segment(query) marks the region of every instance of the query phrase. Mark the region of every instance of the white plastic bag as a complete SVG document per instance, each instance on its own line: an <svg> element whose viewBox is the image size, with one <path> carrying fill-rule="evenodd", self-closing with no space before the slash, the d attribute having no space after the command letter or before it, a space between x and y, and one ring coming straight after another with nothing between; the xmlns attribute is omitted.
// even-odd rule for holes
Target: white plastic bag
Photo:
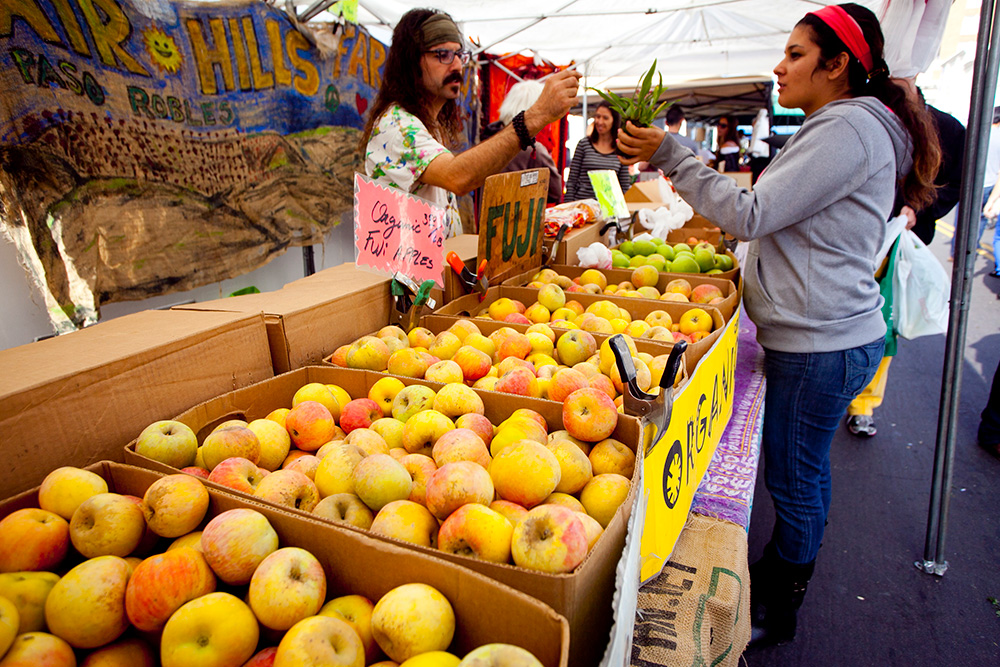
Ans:
<svg viewBox="0 0 1000 667"><path fill-rule="evenodd" d="M605 269L612 268L612 257L610 249L600 242L596 242L588 246L577 250L578 260L579 266L590 268L596 268Z"/></svg>
<svg viewBox="0 0 1000 667"><path fill-rule="evenodd" d="M945 333L947 328L949 313L950 277L939 261L920 239L910 230L903 230L899 240L895 269L892 280L894 316L899 335L908 339Z"/></svg>

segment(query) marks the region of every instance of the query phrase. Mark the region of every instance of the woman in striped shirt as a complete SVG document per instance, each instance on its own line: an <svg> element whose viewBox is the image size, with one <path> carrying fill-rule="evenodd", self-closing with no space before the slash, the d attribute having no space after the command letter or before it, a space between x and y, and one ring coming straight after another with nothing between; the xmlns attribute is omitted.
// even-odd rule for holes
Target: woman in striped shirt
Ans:
<svg viewBox="0 0 1000 667"><path fill-rule="evenodd" d="M616 152L618 131L620 124L620 115L606 102L600 102L593 115L593 128L590 134L578 143L571 163L564 200L568 202L596 198L594 190L588 176L588 171L599 170L611 170L616 172L623 192L627 191L631 183L631 178L627 166L621 163Z"/></svg>

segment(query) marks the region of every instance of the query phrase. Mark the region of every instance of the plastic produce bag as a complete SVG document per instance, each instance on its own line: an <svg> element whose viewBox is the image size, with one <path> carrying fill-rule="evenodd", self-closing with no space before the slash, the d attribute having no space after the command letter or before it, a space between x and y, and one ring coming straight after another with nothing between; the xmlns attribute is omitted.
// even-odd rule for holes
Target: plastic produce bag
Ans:
<svg viewBox="0 0 1000 667"><path fill-rule="evenodd" d="M910 230L904 230L901 234L892 281L896 325L899 335L909 339L946 332L949 314L950 278L942 265L921 240Z"/></svg>
<svg viewBox="0 0 1000 667"><path fill-rule="evenodd" d="M578 262L580 267L605 269L612 268L612 255L610 249L602 243L596 242L588 246L577 250Z"/></svg>

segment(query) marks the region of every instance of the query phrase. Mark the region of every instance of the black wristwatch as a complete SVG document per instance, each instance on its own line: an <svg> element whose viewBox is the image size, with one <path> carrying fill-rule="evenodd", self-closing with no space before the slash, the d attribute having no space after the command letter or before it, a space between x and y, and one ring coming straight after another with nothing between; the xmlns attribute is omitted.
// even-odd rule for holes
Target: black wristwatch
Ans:
<svg viewBox="0 0 1000 667"><path fill-rule="evenodd" d="M512 124L519 140L521 149L524 150L534 145L534 139L527 129L525 118L525 112L521 111L513 117Z"/></svg>

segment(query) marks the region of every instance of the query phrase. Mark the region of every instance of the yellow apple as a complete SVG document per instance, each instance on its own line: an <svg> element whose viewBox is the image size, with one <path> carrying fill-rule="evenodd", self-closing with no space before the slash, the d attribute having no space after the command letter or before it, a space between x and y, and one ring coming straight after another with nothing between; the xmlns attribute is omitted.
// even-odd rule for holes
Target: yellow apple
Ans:
<svg viewBox="0 0 1000 667"><path fill-rule="evenodd" d="M278 470L290 451L291 443L290 437L284 425L270 419L258 419L250 422L247 427L256 435L261 448L257 466L268 471Z"/></svg>
<svg viewBox="0 0 1000 667"><path fill-rule="evenodd" d="M329 616L342 619L351 625L360 638L365 649L365 660L372 663L381 651L372 633L371 618L374 608L372 601L361 595L352 594L335 598L325 603L319 612L320 616Z"/></svg>
<svg viewBox="0 0 1000 667"><path fill-rule="evenodd" d="M4 667L76 667L76 660L72 647L64 640L52 634L44 632L29 632L17 636L0 663Z"/></svg>
<svg viewBox="0 0 1000 667"><path fill-rule="evenodd" d="M120 557L108 555L86 560L69 571L54 585L46 600L45 617L49 631L65 640L75 648L95 648L116 640L129 626L125 605L126 588L131 571L130 565Z"/></svg>
<svg viewBox="0 0 1000 667"><path fill-rule="evenodd" d="M353 473L355 492L367 506L376 513L391 501L407 499L412 489L412 478L403 465L388 454L372 454L362 459L355 467Z"/></svg>
<svg viewBox="0 0 1000 667"><path fill-rule="evenodd" d="M497 496L529 508L538 504L554 491L560 480L561 471L559 462L554 454L544 445L533 440L520 440L509 445L495 456L489 466L489 475L493 482Z"/></svg>
<svg viewBox="0 0 1000 667"><path fill-rule="evenodd" d="M365 530L370 530L374 516L370 509L354 493L337 493L323 498L312 511L312 515L338 523L352 525Z"/></svg>
<svg viewBox="0 0 1000 667"><path fill-rule="evenodd" d="M205 558L215 574L224 582L231 585L243 585L250 581L253 573L265 557L277 549L279 544L278 535L264 515L250 508L237 508L222 512L211 519L205 527L202 534L202 546Z"/></svg>
<svg viewBox="0 0 1000 667"><path fill-rule="evenodd" d="M367 455L359 446L342 443L333 447L329 453L322 458L316 471L314 481L321 496L325 497L341 493L354 493L355 489L353 474L355 466Z"/></svg>
<svg viewBox="0 0 1000 667"><path fill-rule="evenodd" d="M96 473L71 466L65 466L56 469L47 474L40 486L38 494L38 504L40 508L54 513L69 521L77 507L85 500L94 495L108 492L107 482ZM185 466L173 466L179 468Z"/></svg>
<svg viewBox="0 0 1000 667"><path fill-rule="evenodd" d="M192 465L195 459L198 444L197 437L191 428L181 422L169 420L155 422L144 429L137 438L135 449L136 453L178 469Z"/></svg>
<svg viewBox="0 0 1000 667"><path fill-rule="evenodd" d="M287 630L303 619L317 614L323 605L327 588L326 576L322 566L316 557L307 550L297 547L284 547L268 555L256 569L251 579L246 599L259 623L274 630Z"/></svg>
<svg viewBox="0 0 1000 667"><path fill-rule="evenodd" d="M66 555L70 541L70 531L68 522L57 514L43 509L29 507L15 511L0 520L0 572L10 572L48 570L56 567Z"/></svg>
<svg viewBox="0 0 1000 667"><path fill-rule="evenodd" d="M141 506L125 496L114 493L101 493L86 499L76 510L70 523L70 537L74 547L86 558L108 555L124 557L132 553L140 543L146 530L146 523Z"/></svg>
<svg viewBox="0 0 1000 667"><path fill-rule="evenodd" d="M405 386L402 381L397 378L389 377L384 377L375 382L368 394L368 398L374 401L381 408L383 417L391 416L393 401L397 395Z"/></svg>
<svg viewBox="0 0 1000 667"><path fill-rule="evenodd" d="M162 667L228 667L243 664L253 656L259 639L259 625L250 608L238 598L228 593L214 592L185 603L169 618L162 632L160 656Z"/></svg>
<svg viewBox="0 0 1000 667"><path fill-rule="evenodd" d="M558 505L548 504L530 509L527 514L514 528L511 547L513 559L516 565L530 569L556 574L570 572L578 566L586 556L588 551L588 540L584 526L574 511Z"/></svg>
<svg viewBox="0 0 1000 667"><path fill-rule="evenodd" d="M679 318L680 332L689 335L698 331L711 332L713 327L713 323L711 315L703 309L699 308L694 308L684 312Z"/></svg>
<svg viewBox="0 0 1000 667"><path fill-rule="evenodd" d="M201 522L207 512L210 498L207 490L198 478L185 474L177 474L163 477L154 482L146 491L143 498L143 507L147 524L150 530L163 537L175 538L193 531Z"/></svg>
<svg viewBox="0 0 1000 667"><path fill-rule="evenodd" d="M47 597L52 588L59 579L59 575L51 572L31 572L25 571L0 574L0 596L9 600L14 603L18 611L20 624L15 635L45 630L44 608Z"/></svg>
<svg viewBox="0 0 1000 667"><path fill-rule="evenodd" d="M371 526L371 533L385 536L423 546L430 547L436 546L436 541L439 525L437 520L424 505L408 500L398 500L387 503L376 515Z"/></svg>
<svg viewBox="0 0 1000 667"><path fill-rule="evenodd" d="M547 447L554 455L560 466L560 479L554 490L561 493L574 494L579 492L593 476L592 465L587 455L575 444L568 440L555 440L548 443Z"/></svg>
<svg viewBox="0 0 1000 667"><path fill-rule="evenodd" d="M286 632L278 646L274 661L274 667L302 667L306 665L312 665L328 667L365 667L365 648L359 636L352 626L344 620L329 616L312 616L301 620Z"/></svg>
<svg viewBox="0 0 1000 667"><path fill-rule="evenodd" d="M125 638L106 645L88 654L86 658L80 663L80 667L155 667L157 663L156 654L149 644L139 638Z"/></svg>
<svg viewBox="0 0 1000 667"><path fill-rule="evenodd" d="M460 667L499 667L505 665L516 665L520 667L543 667L542 663L530 652L518 646L502 643L493 643L481 646L468 653L457 666Z"/></svg>
<svg viewBox="0 0 1000 667"><path fill-rule="evenodd" d="M0 596L0 659L6 653L13 643L18 631L20 624L20 617L18 609L13 602L5 597Z"/></svg>
<svg viewBox="0 0 1000 667"><path fill-rule="evenodd" d="M594 477L584 488L580 493L580 500L586 509L587 513L593 517L605 528L609 525L619 507L625 500L629 492L630 484L629 479L614 473L605 473Z"/></svg>
<svg viewBox="0 0 1000 667"><path fill-rule="evenodd" d="M414 656L431 651L447 649L453 640L455 629L455 614L450 602L436 589L424 583L410 583L395 588L386 593L376 604L372 616L372 628L375 639L387 656L398 662L402 662Z"/></svg>
<svg viewBox="0 0 1000 667"><path fill-rule="evenodd" d="M485 505L472 502L462 505L448 515L441 525L438 535L438 549L448 553L468 556L481 560L498 563L509 563L511 555L511 540L513 525L506 517Z"/></svg>

